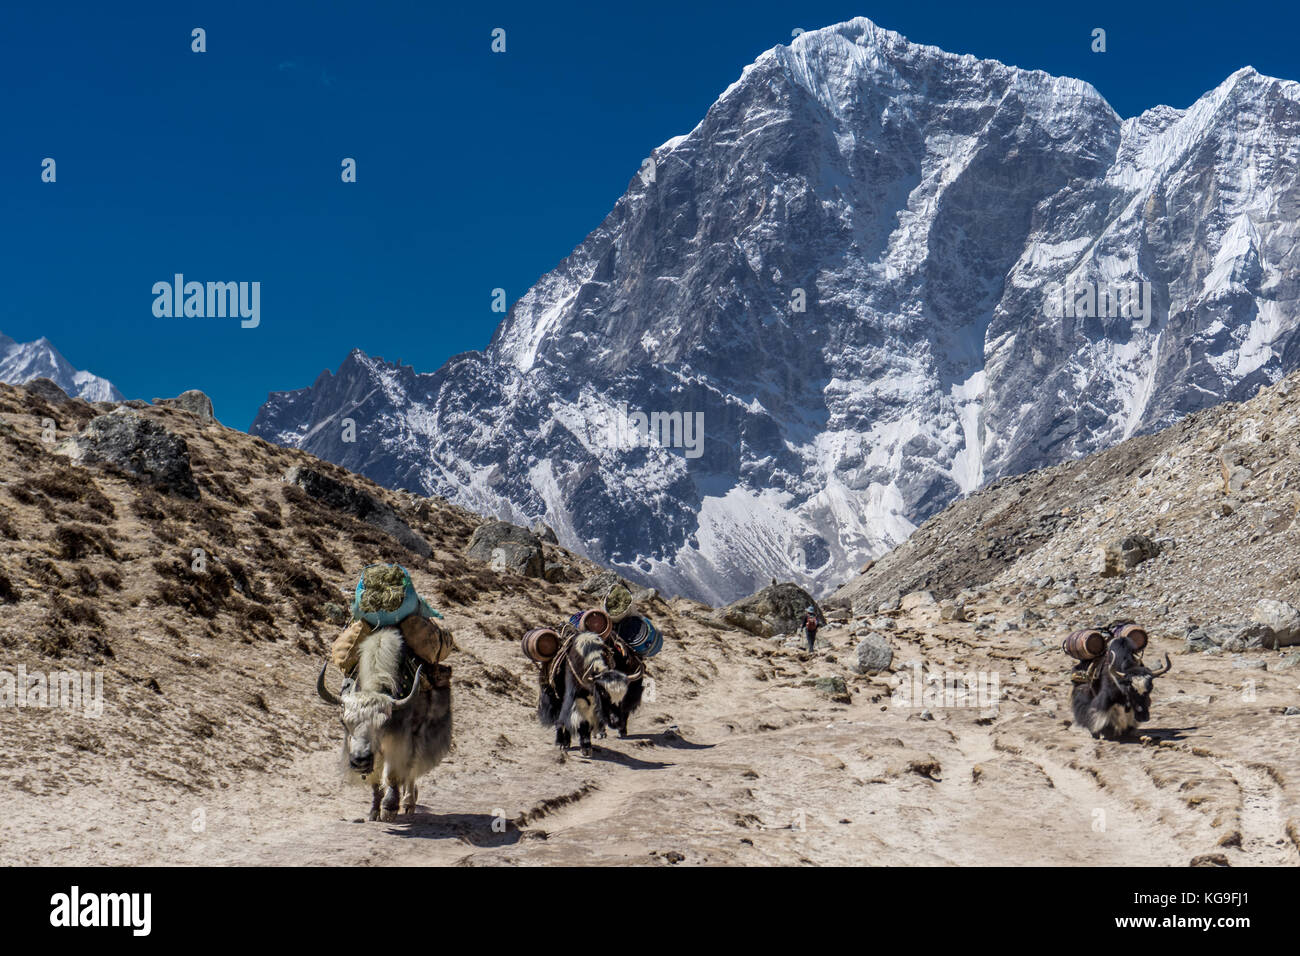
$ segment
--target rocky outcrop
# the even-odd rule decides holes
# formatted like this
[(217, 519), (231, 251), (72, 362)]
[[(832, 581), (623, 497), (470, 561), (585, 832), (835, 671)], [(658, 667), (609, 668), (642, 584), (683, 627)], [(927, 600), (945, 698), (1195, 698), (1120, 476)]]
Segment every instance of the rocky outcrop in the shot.
[(326, 506), (349, 514), (385, 532), (410, 551), (423, 557), (431, 556), (432, 549), (428, 542), (414, 531), (390, 507), (351, 485), (331, 477), (318, 470), (305, 466), (296, 465), (286, 471), (282, 480), (301, 488), (308, 496)]
[(201, 497), (192, 473), (189, 451), (186, 441), (132, 409), (123, 408), (92, 418), (78, 435), (62, 443), (54, 450), (81, 464), (108, 463), (148, 481), (164, 491), (192, 499)]
[(489, 563), (497, 570), (510, 571), (528, 577), (545, 578), (545, 562), (542, 543), (539, 537), (528, 529), (499, 520), (488, 520), (481, 524), (471, 536), (466, 549), (466, 556)]
[(24, 390), (42, 399), (50, 405), (58, 405), (71, 401), (71, 396), (62, 388), (49, 378), (38, 377), (26, 382), (23, 386)]
[(822, 613), (814, 598), (797, 584), (788, 582), (773, 584), (716, 612), (717, 617), (724, 622), (759, 636), (768, 637), (796, 632), (801, 628), (807, 607), (813, 606), (820, 618)]
[(168, 407), (178, 408), (194, 415), (204, 424), (218, 423), (215, 418), (213, 405), (210, 399), (203, 391), (192, 389), (181, 393), (178, 397), (168, 399), (160, 398), (153, 399), (153, 404)]
[(1262, 599), (1256, 603), (1251, 616), (1252, 620), (1268, 629), (1269, 635), (1265, 640), (1265, 646), (1278, 647), (1300, 644), (1300, 611), (1287, 602), (1270, 599)]

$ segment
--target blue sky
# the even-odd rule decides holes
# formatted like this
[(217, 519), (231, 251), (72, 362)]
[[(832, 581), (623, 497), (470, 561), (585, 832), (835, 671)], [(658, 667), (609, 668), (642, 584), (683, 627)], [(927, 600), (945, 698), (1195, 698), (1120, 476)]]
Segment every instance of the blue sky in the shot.
[[(225, 422), (246, 429), (268, 391), (306, 386), (355, 347), (431, 371), (453, 354), (485, 346), (501, 316), (491, 311), (492, 289), (503, 287), (512, 303), (600, 223), (653, 147), (691, 128), (746, 64), (799, 28), (812, 29), (862, 14), (919, 42), (1091, 81), (1124, 117), (1160, 103), (1184, 107), (1243, 65), (1284, 78), (1300, 78), (1295, 8), (1271, 3), (831, 3), (814, 2), (476, 3), (447, 10), (435, 3), (241, 2), (64, 3), (0, 9), (0, 280), (0, 331), (22, 341), (47, 335), (74, 365), (108, 377), (130, 397), (168, 396), (194, 386), (209, 392)], [(245, 330), (235, 320), (153, 317), (151, 286), (179, 272), (198, 281), (261, 281), (261, 326)], [(340, 182), (342, 158), (358, 160), (358, 182)], [(1092, 28), (1107, 29), (1107, 53), (1090, 52)], [(207, 53), (190, 52), (193, 27), (207, 30)], [(57, 160), (57, 183), (39, 181), (44, 157)], [(506, 29), (506, 54), (491, 53), (491, 30)]]

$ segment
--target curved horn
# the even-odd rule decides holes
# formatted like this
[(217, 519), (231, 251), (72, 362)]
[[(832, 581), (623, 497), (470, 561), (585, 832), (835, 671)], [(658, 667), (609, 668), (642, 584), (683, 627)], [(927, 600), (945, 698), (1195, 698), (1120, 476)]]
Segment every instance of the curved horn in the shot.
[(1171, 663), (1168, 655), (1166, 652), (1164, 666), (1158, 670), (1151, 672), (1153, 678), (1167, 674), (1171, 668)]
[(1115, 656), (1112, 649), (1108, 654), (1107, 669), (1114, 681), (1118, 683), (1121, 680), (1126, 679), (1127, 675), (1124, 672), (1118, 671), (1114, 665)]
[(328, 661), (322, 668), (319, 674), (317, 682), (317, 691), (320, 697), (327, 703), (338, 706), (342, 704), (341, 700), (330, 692), (326, 686), (325, 679), (326, 673), (328, 666)]
[(413, 701), (419, 691), (423, 664), (420, 664), (417, 668), (412, 684), (411, 690), (406, 697), (399, 699), (394, 699), (392, 709), (394, 713), (401, 711)]

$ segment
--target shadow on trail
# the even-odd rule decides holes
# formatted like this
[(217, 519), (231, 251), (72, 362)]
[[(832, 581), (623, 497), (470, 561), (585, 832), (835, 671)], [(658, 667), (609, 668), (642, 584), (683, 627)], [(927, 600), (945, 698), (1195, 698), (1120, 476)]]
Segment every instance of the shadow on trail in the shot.
[[(413, 816), (401, 817), (387, 825), (386, 833), (404, 838), (439, 839), (457, 839), (479, 848), (497, 847), (515, 844), (521, 839), (521, 832), (514, 824), (490, 814), (478, 813), (455, 813), (439, 814), (418, 810)], [(498, 832), (504, 823), (505, 832)]]
[(1141, 745), (1143, 736), (1154, 741), (1180, 741), (1185, 740), (1188, 733), (1194, 733), (1200, 729), (1196, 724), (1188, 727), (1172, 728), (1141, 727), (1137, 730), (1122, 738), (1113, 739), (1109, 742), (1131, 745)]
[(660, 746), (685, 750), (700, 750), (713, 748), (715, 744), (703, 744), (693, 743), (682, 737), (678, 733), (669, 731), (664, 732), (631, 734), (622, 739), (629, 741), (648, 741)]
[(643, 760), (620, 751), (611, 749), (605, 746), (594, 745), (591, 757), (582, 757), (577, 750), (569, 751), (568, 759), (599, 761), (623, 765), (632, 769), (649, 770), (664, 769), (675, 765), (667, 762)]

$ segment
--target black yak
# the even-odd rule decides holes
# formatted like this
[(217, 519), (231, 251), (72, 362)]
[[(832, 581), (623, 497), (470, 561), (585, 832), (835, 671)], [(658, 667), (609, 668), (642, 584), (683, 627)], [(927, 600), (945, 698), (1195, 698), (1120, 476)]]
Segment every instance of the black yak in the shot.
[(617, 661), (623, 660), (600, 635), (587, 631), (578, 631), (565, 638), (555, 659), (541, 668), (538, 719), (543, 726), (555, 726), (555, 743), (563, 749), (570, 748), (573, 734), (577, 733), (582, 754), (589, 757), (592, 752), (591, 735), (608, 726), (625, 734), (625, 721), (641, 695), (640, 676), (620, 669)]
[(1162, 668), (1152, 671), (1144, 665), (1128, 638), (1114, 638), (1108, 644), (1104, 655), (1100, 660), (1081, 666), (1081, 672), (1086, 671), (1090, 679), (1075, 686), (1070, 697), (1075, 722), (1097, 737), (1116, 739), (1124, 737), (1150, 718), (1150, 697), (1154, 680), (1171, 670), (1168, 655)]

